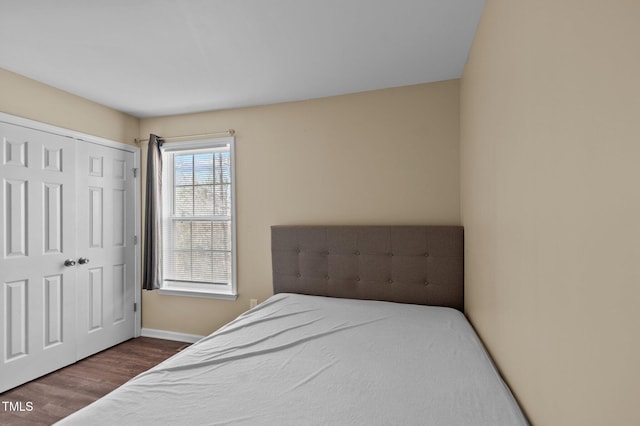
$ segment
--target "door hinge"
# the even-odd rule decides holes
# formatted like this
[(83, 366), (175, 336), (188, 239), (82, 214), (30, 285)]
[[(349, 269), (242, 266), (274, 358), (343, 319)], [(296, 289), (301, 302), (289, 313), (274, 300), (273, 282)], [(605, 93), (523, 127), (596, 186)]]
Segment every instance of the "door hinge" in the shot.
[(133, 168), (132, 170), (133, 174), (134, 179), (135, 178), (137, 177), (137, 173), (138, 169), (137, 168)]
[(136, 312), (137, 312), (137, 303), (134, 302), (133, 307), (133, 311)]
[(137, 235), (134, 235), (133, 237), (133, 241), (134, 245), (137, 245), (138, 243), (138, 239)]

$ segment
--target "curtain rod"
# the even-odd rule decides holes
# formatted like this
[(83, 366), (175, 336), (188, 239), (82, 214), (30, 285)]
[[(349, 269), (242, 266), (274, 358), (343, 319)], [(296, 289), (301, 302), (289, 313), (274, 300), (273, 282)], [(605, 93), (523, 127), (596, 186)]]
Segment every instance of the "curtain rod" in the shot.
[[(187, 135), (180, 136), (160, 137), (158, 138), (164, 141), (174, 141), (188, 139), (204, 137), (219, 136), (233, 136), (236, 130), (230, 129), (225, 131), (208, 133)], [(143, 142), (149, 141), (149, 138), (141, 139), (133, 139), (136, 144)]]

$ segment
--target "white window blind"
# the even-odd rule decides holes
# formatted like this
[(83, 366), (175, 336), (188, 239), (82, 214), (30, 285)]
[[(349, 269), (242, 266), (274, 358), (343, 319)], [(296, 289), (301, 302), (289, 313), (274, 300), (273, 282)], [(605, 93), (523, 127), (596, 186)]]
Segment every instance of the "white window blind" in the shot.
[(235, 294), (235, 238), (234, 161), (233, 138), (222, 138), (206, 141), (171, 143), (163, 146), (164, 249), (163, 274), (164, 288), (209, 293), (218, 291), (224, 294)]

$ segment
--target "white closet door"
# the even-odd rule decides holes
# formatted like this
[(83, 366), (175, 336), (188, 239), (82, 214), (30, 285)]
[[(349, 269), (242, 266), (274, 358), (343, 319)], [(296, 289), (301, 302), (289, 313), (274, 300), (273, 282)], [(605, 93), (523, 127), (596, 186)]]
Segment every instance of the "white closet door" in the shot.
[(136, 265), (134, 239), (135, 231), (135, 181), (133, 177), (134, 152), (75, 139), (0, 121), (0, 392), (4, 391), (72, 363), (77, 360), (133, 337), (135, 333), (134, 299)]
[(0, 122), (0, 376), (0, 392), (76, 361), (76, 269), (65, 265), (65, 259), (75, 260), (76, 220), (75, 198), (76, 192), (75, 155), (76, 142), (71, 139)]
[[(134, 198), (134, 153), (90, 143), (79, 143), (77, 148), (78, 168), (78, 198), (79, 214), (77, 223), (78, 283), (77, 287), (78, 319), (78, 359), (82, 358), (133, 337), (135, 317), (134, 308), (135, 251), (133, 238), (135, 221)], [(81, 263), (87, 258), (88, 263)]]

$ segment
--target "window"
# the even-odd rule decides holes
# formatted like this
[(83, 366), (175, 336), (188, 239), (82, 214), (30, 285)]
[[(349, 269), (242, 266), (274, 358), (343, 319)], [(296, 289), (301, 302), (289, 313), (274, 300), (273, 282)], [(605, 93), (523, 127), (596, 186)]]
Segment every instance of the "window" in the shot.
[(164, 143), (163, 148), (163, 285), (159, 293), (232, 299), (236, 297), (235, 215), (234, 138), (228, 137), (201, 141)]

